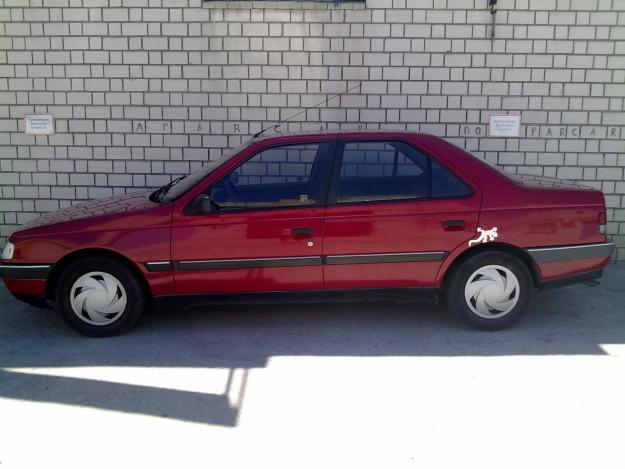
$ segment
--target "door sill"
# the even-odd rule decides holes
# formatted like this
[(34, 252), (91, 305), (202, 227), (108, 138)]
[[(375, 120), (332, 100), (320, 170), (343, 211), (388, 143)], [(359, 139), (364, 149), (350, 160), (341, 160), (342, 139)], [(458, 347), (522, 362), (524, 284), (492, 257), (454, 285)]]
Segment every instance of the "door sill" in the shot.
[(396, 302), (400, 303), (417, 302), (423, 302), (433, 304), (439, 304), (439, 288), (433, 287), (408, 287), (402, 288), (349, 289), (323, 290), (287, 291), (255, 292), (195, 294), (179, 294), (158, 296), (154, 298), (155, 306), (160, 307), (168, 307), (190, 305), (206, 302), (213, 304), (260, 304), (293, 303), (378, 302)]

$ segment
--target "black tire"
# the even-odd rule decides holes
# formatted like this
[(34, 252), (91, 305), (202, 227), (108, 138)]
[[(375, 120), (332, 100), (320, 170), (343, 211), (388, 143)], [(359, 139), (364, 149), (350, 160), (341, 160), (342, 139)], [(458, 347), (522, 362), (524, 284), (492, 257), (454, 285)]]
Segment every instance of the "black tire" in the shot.
[[(133, 326), (145, 309), (146, 299), (144, 289), (138, 279), (126, 266), (115, 260), (102, 257), (90, 257), (75, 261), (63, 271), (57, 283), (55, 295), (57, 307), (65, 321), (75, 330), (85, 335), (96, 337), (112, 336), (124, 332)], [(85, 311), (75, 312), (72, 306), (72, 293), (75, 298), (81, 289), (76, 289), (72, 292), (75, 282), (91, 273), (103, 273), (111, 276), (121, 284), (117, 298), (125, 294), (126, 303), (124, 307), (120, 307), (118, 311), (113, 314), (109, 314), (111, 322), (100, 325), (89, 323), (90, 317)], [(94, 279), (103, 279), (103, 276), (94, 275)]]
[[(455, 315), (473, 328), (490, 331), (505, 329), (519, 320), (525, 311), (533, 293), (533, 286), (531, 276), (525, 264), (515, 256), (501, 251), (483, 251), (472, 256), (461, 263), (452, 273), (446, 292), (448, 305)], [(488, 303), (489, 299), (484, 296), (488, 294), (483, 284), (490, 284), (494, 284), (495, 293), (500, 292), (500, 303), (490, 302), (496, 305), (510, 305), (510, 310), (502, 306), (501, 311), (494, 308)], [(465, 292), (468, 282), (472, 283), (474, 287), (469, 286), (469, 301), (465, 296)], [(500, 277), (491, 280), (495, 276), (489, 276), (488, 271), (493, 272)], [(507, 288), (497, 290), (502, 283)], [(477, 274), (480, 269), (487, 274)], [(497, 269), (497, 265), (504, 268)], [(481, 305), (477, 305), (481, 298)], [(515, 278), (518, 288), (515, 287)]]

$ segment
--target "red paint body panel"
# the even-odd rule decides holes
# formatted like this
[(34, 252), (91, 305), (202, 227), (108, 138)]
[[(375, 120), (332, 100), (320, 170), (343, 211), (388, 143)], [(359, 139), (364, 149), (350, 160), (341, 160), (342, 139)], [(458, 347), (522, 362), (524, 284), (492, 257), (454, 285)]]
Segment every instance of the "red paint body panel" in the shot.
[[(497, 241), (525, 248), (532, 247), (598, 243), (605, 241), (605, 237), (599, 232), (597, 222), (598, 212), (602, 210), (600, 206), (588, 206), (576, 208), (563, 207), (543, 208), (528, 208), (490, 209), (483, 207), (480, 217), (480, 225), (487, 228), (497, 225), (499, 234)], [(571, 243), (572, 238), (577, 241)]]
[[(477, 193), (470, 197), (455, 199), (359, 204), (327, 207), (324, 243), (324, 255), (430, 252), (450, 252), (473, 237), (477, 226), (481, 195)], [(324, 265), (325, 284), (327, 288), (366, 288), (394, 286), (399, 287), (434, 286), (440, 262)], [(465, 220), (465, 229), (460, 231), (443, 231), (444, 220)]]
[[(323, 233), (324, 208), (289, 208), (259, 211), (247, 211), (191, 216), (184, 215), (183, 210), (195, 197), (224, 175), (260, 150), (273, 146), (309, 142), (325, 142), (335, 140), (337, 136), (329, 135), (310, 136), (293, 136), (265, 138), (253, 143), (214, 172), (175, 202), (172, 220), (172, 260), (179, 261), (312, 256), (321, 256)], [(175, 272), (176, 293), (277, 291), (275, 290), (315, 290), (323, 288), (322, 266), (315, 266), (212, 270)], [(295, 239), (291, 233), (292, 228), (309, 227), (313, 229), (312, 237)], [(308, 247), (309, 240), (314, 244)]]
[[(147, 198), (151, 191), (144, 190), (119, 196), (95, 200), (66, 208), (59, 211), (49, 213), (23, 225), (19, 231), (20, 232), (37, 228), (39, 234), (45, 234), (47, 230), (50, 226), (58, 226), (59, 224), (88, 219), (87, 223), (80, 227), (84, 230), (94, 226), (92, 222), (96, 216), (100, 224), (104, 223), (108, 220), (121, 220), (115, 215), (120, 215), (132, 213), (139, 214), (143, 213), (143, 211), (155, 208), (159, 206), (151, 201)], [(102, 218), (108, 215), (112, 215), (112, 217)]]
[(331, 289), (376, 288), (423, 287), (435, 286), (434, 280), (440, 267), (441, 261), (430, 261), (414, 263), (360, 264), (352, 265), (324, 265), (324, 273), (326, 281), (326, 288)]
[[(476, 228), (498, 228), (497, 243), (522, 248), (600, 243), (607, 239), (598, 229), (598, 213), (606, 211), (602, 192), (559, 180), (531, 177), (511, 178), (436, 136), (403, 132), (367, 132), (280, 136), (256, 139), (174, 202), (163, 204), (151, 202), (146, 191), (87, 203), (44, 216), (26, 225), (10, 237), (15, 246), (15, 256), (8, 264), (56, 264), (67, 256), (85, 250), (104, 250), (127, 259), (142, 273), (154, 296), (176, 293), (187, 293), (425, 286), (439, 286), (452, 263), (469, 249), (468, 241), (477, 237)], [(338, 139), (371, 139), (402, 140), (416, 147), (452, 170), (473, 189), (473, 195), (465, 198), (305, 207), (187, 216), (182, 211), (194, 198), (222, 176), (261, 149), (275, 145), (331, 141)], [(425, 252), (448, 252), (444, 261), (279, 267), (149, 272), (144, 263), (158, 261), (180, 261)], [(608, 258), (543, 262), (537, 266), (542, 279), (548, 280), (603, 268)], [(46, 280), (19, 280), (4, 278), (6, 284), (13, 293), (43, 297)], [(465, 228), (458, 231), (443, 231), (442, 222), (447, 220), (465, 220)], [(308, 238), (295, 238), (290, 231), (299, 227), (311, 227), (314, 233)]]
[[(90, 202), (46, 215), (26, 225), (11, 237), (16, 246), (13, 264), (54, 264), (64, 257), (82, 250), (102, 250), (111, 251), (131, 261), (145, 277), (153, 295), (161, 295), (173, 293), (173, 276), (171, 272), (147, 272), (143, 264), (145, 261), (170, 258), (170, 230), (172, 205), (162, 205), (152, 202), (148, 198), (150, 192), (142, 192)], [(33, 291), (33, 295), (41, 296)]]
[[(183, 261), (284, 257), (321, 256), (324, 208), (291, 208), (268, 211), (256, 211), (195, 216), (175, 216), (172, 225), (172, 259)], [(176, 293), (275, 291), (279, 290), (323, 289), (322, 266), (316, 266), (188, 271), (175, 271)], [(313, 231), (312, 237), (295, 238), (290, 230), (309, 226)]]
[(235, 269), (176, 272), (176, 293), (182, 294), (252, 292), (269, 291), (320, 290), (323, 286), (321, 270), (321, 266), (305, 266), (301, 267), (282, 267)]

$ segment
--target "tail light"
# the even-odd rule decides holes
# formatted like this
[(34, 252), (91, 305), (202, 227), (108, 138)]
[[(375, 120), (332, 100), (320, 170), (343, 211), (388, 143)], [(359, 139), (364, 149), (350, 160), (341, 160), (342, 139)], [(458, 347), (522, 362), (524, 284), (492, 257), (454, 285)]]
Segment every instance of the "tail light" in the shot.
[(603, 226), (607, 224), (607, 216), (606, 212), (600, 212), (598, 216), (598, 225)]

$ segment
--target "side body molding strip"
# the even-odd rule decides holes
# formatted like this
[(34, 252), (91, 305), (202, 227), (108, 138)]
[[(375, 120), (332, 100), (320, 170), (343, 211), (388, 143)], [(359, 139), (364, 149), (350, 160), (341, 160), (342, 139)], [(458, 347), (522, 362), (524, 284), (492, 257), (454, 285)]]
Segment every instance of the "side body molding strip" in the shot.
[(303, 257), (286, 257), (264, 258), (233, 259), (219, 260), (177, 261), (175, 264), (177, 270), (212, 270), (249, 268), (262, 267), (284, 267), (307, 266), (322, 265), (322, 260), (321, 256), (305, 256)]
[(447, 256), (447, 252), (415, 252), (411, 253), (399, 253), (377, 254), (336, 255), (325, 256), (325, 264), (330, 265), (359, 264), (384, 263), (422, 262), (433, 261), (441, 261)]
[(146, 269), (151, 272), (178, 270), (182, 271), (201, 270), (212, 270), (254, 268), (287, 267), (332, 265), (391, 263), (441, 261), (447, 256), (448, 252), (413, 252), (408, 253), (362, 254), (346, 255), (316, 256), (286, 257), (231, 259), (207, 260), (177, 261), (153, 261), (145, 263)]
[(168, 261), (154, 261), (145, 263), (146, 269), (150, 272), (158, 272), (169, 271), (173, 270), (172, 262)]

